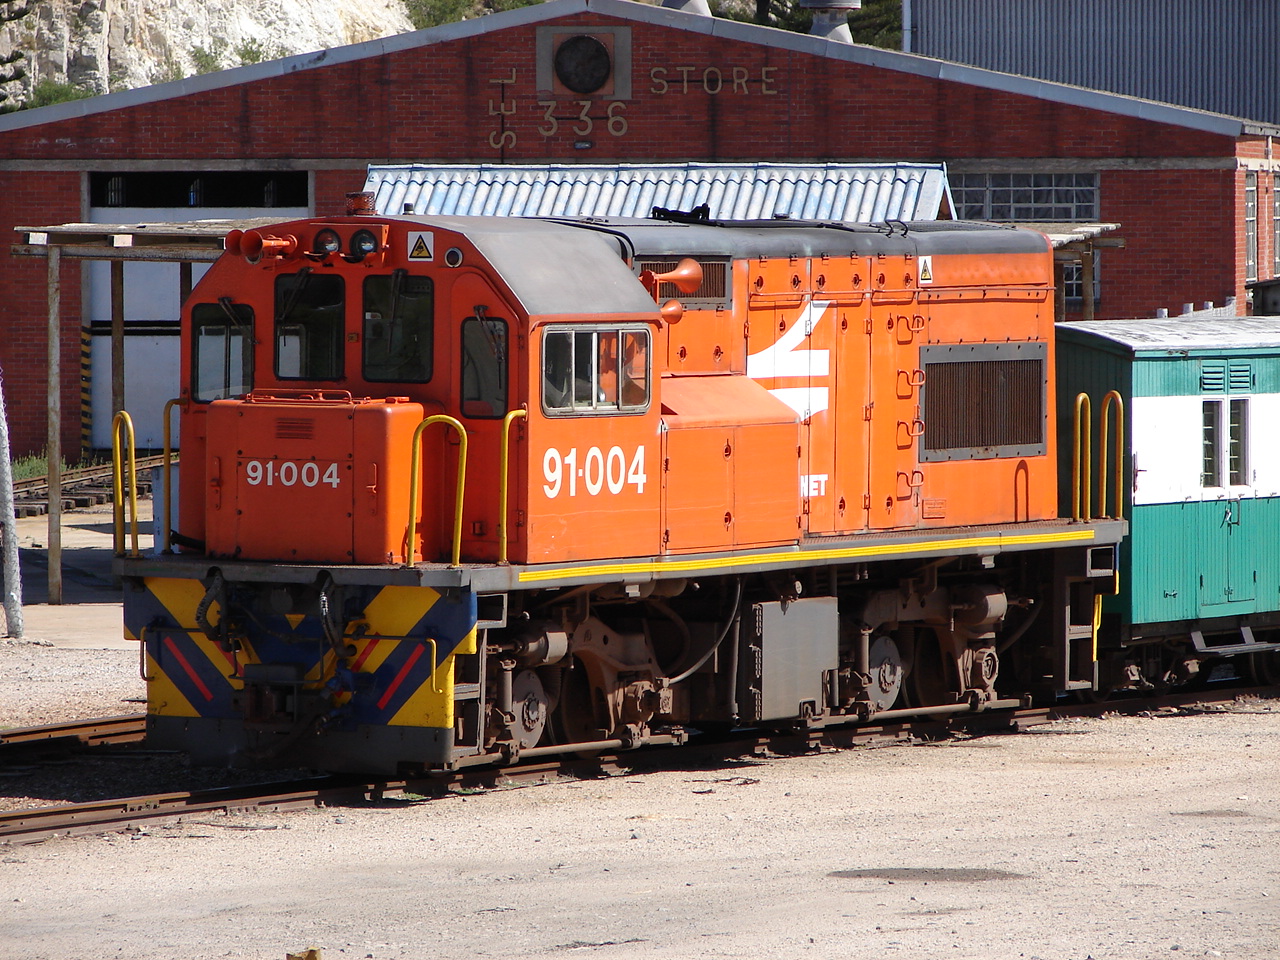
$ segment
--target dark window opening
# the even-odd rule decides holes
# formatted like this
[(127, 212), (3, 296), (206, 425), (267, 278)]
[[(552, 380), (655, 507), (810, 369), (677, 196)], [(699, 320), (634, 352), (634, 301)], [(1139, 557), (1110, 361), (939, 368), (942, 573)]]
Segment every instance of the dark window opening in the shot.
[(344, 283), (341, 277), (330, 275), (317, 275), (306, 268), (296, 273), (278, 276), (275, 286), (275, 373), (280, 379), (337, 380), (343, 376)]
[(363, 284), (363, 377), (370, 382), (401, 382), (424, 383), (431, 380), (433, 361), (434, 301), (433, 281), (428, 277), (410, 276), (402, 269), (389, 276), (369, 276)]
[(254, 312), (247, 304), (232, 303), (227, 297), (215, 303), (198, 303), (192, 307), (192, 397), (200, 402), (245, 395), (253, 389), (253, 334)]
[(461, 329), (461, 408), (463, 415), (472, 418), (502, 418), (507, 412), (508, 383), (507, 362), (507, 324), (505, 320), (485, 317), (469, 317), (463, 321)]
[(90, 205), (96, 207), (307, 207), (309, 203), (308, 177), (306, 171), (146, 171), (90, 174)]

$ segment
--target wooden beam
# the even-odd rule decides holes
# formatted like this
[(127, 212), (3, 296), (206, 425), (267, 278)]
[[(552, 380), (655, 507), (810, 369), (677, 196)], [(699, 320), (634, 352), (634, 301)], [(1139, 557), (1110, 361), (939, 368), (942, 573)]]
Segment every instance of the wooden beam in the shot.
[(112, 418), (124, 408), (125, 365), (124, 360), (124, 262), (114, 260), (110, 265), (111, 320), (111, 412)]
[(48, 411), (46, 448), (48, 489), (48, 601), (50, 605), (62, 604), (61, 537), (61, 402), (60, 283), (61, 249), (52, 247), (48, 256), (48, 317), (47, 338), (48, 374), (47, 395)]

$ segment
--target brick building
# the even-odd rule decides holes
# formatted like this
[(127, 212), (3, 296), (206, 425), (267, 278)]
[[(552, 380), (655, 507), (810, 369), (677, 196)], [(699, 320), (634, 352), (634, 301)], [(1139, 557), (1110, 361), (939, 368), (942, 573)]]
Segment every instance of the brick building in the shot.
[[(1128, 246), (1101, 259), (1093, 291), (1067, 287), (1077, 299), (1091, 292), (1099, 317), (1144, 317), (1160, 307), (1244, 297), (1248, 258), (1272, 271), (1280, 204), (1273, 190), (1272, 142), (1280, 129), (1193, 110), (620, 0), (552, 0), (536, 7), (348, 47), (0, 117), (0, 229), (77, 221), (116, 222), (341, 212), (345, 192), (362, 188), (368, 163), (600, 163), (638, 161), (946, 161), (960, 215), (996, 219), (1117, 221)], [(0, 353), (16, 454), (43, 447), (46, 291), (45, 264), (28, 258), (0, 257)], [(67, 262), (62, 270), (63, 368), (79, 368), (82, 326), (104, 318), (105, 266)], [(163, 337), (177, 315), (176, 268), (131, 266), (127, 318)], [(74, 450), (80, 430), (78, 385), (65, 377), (63, 444)]]

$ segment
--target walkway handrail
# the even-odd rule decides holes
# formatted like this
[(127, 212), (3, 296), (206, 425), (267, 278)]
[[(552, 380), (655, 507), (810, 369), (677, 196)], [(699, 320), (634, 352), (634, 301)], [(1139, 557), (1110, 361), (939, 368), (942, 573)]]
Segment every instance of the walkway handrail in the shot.
[(113, 473), (113, 543), (115, 555), (120, 557), (125, 555), (124, 540), (124, 466), (122, 462), (121, 439), (122, 426), (127, 442), (127, 454), (129, 485), (129, 505), (131, 510), (132, 556), (138, 558), (137, 488), (134, 426), (130, 415), (122, 410), (115, 415), (112, 424)]
[(411, 566), (414, 562), (417, 527), (416, 515), (418, 511), (421, 486), (421, 439), (426, 427), (438, 423), (445, 423), (452, 427), (459, 437), (460, 443), (452, 551), (451, 567), (460, 567), (461, 536), (468, 440), (464, 426), (456, 419), (447, 415), (439, 414), (427, 417), (416, 428), (412, 441), (410, 498), (408, 532), (405, 563)]
[(1072, 494), (1072, 516), (1074, 520), (1089, 520), (1091, 496), (1091, 406), (1088, 394), (1081, 391), (1077, 396), (1075, 402), (1073, 427)]
[(511, 425), (515, 420), (527, 418), (527, 408), (508, 411), (503, 421), (500, 466), (500, 495), (498, 529), (499, 539), (499, 563), (508, 563), (507, 551), (508, 543), (507, 518), (508, 514), (509, 460), (509, 451), (510, 443), (509, 436)]
[(1118, 391), (1112, 390), (1105, 395), (1100, 414), (1099, 483), (1098, 511), (1100, 516), (1106, 516), (1108, 449), (1108, 413), (1115, 407), (1114, 474), (1115, 489), (1113, 519), (1123, 519), (1123, 461), (1124, 439), (1124, 402)]
[(172, 456), (170, 412), (174, 406), (185, 403), (180, 397), (168, 400), (163, 410), (163, 454), (162, 483), (164, 506), (164, 516), (162, 520), (162, 553), (169, 554), (171, 547), (170, 543), (172, 508), (171, 469)]

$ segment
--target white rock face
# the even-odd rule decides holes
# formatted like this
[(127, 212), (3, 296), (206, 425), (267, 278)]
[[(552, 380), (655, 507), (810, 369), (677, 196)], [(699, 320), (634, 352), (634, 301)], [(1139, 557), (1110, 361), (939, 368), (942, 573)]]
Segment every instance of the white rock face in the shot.
[[(413, 30), (402, 0), (80, 0), (38, 0), (30, 14), (0, 27), (0, 59), (17, 48), (27, 52), (24, 78), (0, 85), (10, 99), (0, 101), (0, 109), (26, 100), (38, 82), (71, 83), (97, 94), (133, 88), (227, 68), (365, 41)], [(18, 4), (0, 2), (0, 13)]]

